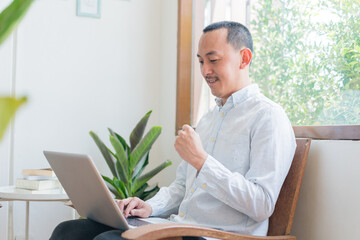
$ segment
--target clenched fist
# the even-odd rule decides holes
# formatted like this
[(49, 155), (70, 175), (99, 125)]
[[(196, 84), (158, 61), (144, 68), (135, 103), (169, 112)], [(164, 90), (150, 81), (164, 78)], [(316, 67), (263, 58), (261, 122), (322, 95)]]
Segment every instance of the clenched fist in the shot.
[(188, 125), (184, 125), (180, 131), (179, 129), (174, 145), (176, 150), (179, 154), (182, 159), (186, 161), (194, 167), (199, 171), (202, 167), (208, 155), (204, 149), (203, 148), (200, 137), (194, 130), (193, 128)]

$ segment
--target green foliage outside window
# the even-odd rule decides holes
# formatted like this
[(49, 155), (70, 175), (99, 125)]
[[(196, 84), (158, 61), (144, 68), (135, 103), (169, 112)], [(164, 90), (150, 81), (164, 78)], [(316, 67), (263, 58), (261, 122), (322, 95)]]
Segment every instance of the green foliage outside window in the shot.
[(282, 1), (258, 0), (252, 11), (252, 20), (250, 28), (254, 39), (254, 57), (250, 70), (251, 78), (258, 83), (266, 96), (283, 106), (291, 121), (295, 125), (323, 125), (346, 124), (359, 124), (360, 118), (360, 1), (348, 0), (288, 0)]

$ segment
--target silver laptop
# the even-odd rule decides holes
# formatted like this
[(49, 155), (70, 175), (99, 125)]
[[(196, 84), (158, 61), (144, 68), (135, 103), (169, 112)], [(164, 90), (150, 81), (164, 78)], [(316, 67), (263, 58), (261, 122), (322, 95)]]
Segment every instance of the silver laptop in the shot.
[(112, 227), (118, 229), (127, 230), (127, 229), (150, 223), (166, 222), (170, 222), (165, 219), (161, 219), (149, 218), (152, 219), (125, 218), (118, 207), (109, 190), (90, 157), (86, 155), (78, 154), (44, 151), (44, 154), (75, 208), (81, 216)]

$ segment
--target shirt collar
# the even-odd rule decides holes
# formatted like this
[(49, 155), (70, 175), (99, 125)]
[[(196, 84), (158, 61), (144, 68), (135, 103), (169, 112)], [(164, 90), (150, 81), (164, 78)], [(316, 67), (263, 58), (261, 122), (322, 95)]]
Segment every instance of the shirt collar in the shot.
[[(235, 106), (240, 104), (249, 98), (259, 93), (261, 93), (257, 84), (252, 84), (250, 85), (245, 87), (232, 94), (227, 100), (225, 104), (226, 105), (230, 104)], [(215, 98), (215, 101), (218, 107), (220, 108), (224, 107), (223, 106), (221, 98)]]

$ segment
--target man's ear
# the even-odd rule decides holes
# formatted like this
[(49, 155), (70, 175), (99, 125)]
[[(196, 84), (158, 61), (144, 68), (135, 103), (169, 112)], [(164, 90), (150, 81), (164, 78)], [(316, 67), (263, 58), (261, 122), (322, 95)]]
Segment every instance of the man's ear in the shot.
[(245, 48), (240, 51), (240, 52), (242, 59), (242, 61), (240, 65), (240, 69), (243, 69), (250, 64), (252, 57), (252, 53), (250, 49), (246, 48)]

